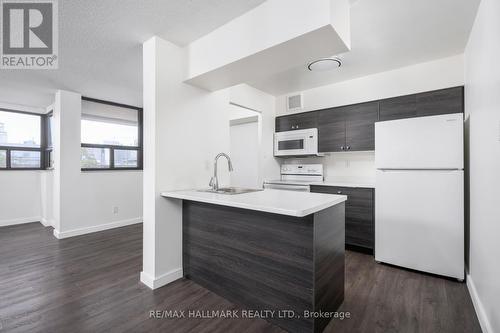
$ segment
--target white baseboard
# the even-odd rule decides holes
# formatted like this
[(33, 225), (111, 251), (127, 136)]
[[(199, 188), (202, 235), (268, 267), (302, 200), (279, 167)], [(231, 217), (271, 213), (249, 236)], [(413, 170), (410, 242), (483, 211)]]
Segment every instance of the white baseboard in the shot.
[(28, 223), (39, 222), (41, 221), (41, 217), (39, 216), (35, 216), (37, 217), (32, 217), (22, 218), (7, 220), (0, 220), (0, 227), (5, 226), (23, 224)]
[(47, 219), (42, 217), (40, 220), (40, 222), (43, 226), (47, 227), (49, 226), (53, 226), (54, 224), (52, 219)]
[(140, 281), (151, 289), (156, 289), (168, 284), (183, 277), (183, 272), (182, 268), (178, 268), (170, 271), (155, 278), (148, 274), (143, 271), (140, 274)]
[(90, 233), (102, 231), (115, 228), (126, 226), (139, 223), (142, 223), (142, 217), (138, 217), (133, 219), (123, 220), (110, 223), (93, 226), (89, 227), (70, 230), (61, 232), (55, 228), (53, 232), (56, 238), (61, 239), (82, 235)]
[(485, 311), (472, 278), (469, 273), (467, 276), (467, 285), (478, 319), (483, 333), (492, 333), (494, 332)]

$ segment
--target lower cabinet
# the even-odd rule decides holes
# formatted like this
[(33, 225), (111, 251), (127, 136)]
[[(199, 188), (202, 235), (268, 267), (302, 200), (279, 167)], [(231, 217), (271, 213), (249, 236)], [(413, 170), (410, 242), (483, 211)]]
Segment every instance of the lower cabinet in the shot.
[(311, 192), (348, 195), (345, 207), (345, 239), (346, 245), (373, 251), (374, 247), (374, 189), (370, 188), (362, 188), (340, 187), (317, 185), (311, 185)]

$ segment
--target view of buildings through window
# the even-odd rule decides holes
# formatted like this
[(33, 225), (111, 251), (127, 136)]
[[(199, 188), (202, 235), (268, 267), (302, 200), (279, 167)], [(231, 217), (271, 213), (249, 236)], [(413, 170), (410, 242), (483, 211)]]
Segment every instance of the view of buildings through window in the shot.
[(0, 168), (8, 168), (7, 160), (10, 159), (10, 168), (40, 168), (41, 164), (41, 155), (40, 151), (41, 145), (41, 115), (36, 115), (13, 112), (5, 111), (0, 111)]
[(82, 147), (81, 150), (81, 168), (110, 168), (110, 149), (104, 148)]
[(141, 149), (139, 139), (140, 128), (139, 115), (140, 110), (133, 108), (129, 108), (86, 100), (82, 100), (82, 107), (81, 132), (81, 165), (82, 169), (101, 169), (140, 168), (139, 155)]
[[(81, 169), (138, 169), (142, 168), (141, 158), (142, 154), (140, 135), (142, 131), (140, 119), (142, 109), (130, 107), (131, 108), (83, 100), (82, 105), (81, 134)], [(52, 137), (53, 117), (51, 112), (45, 115), (41, 115), (8, 110), (0, 110), (0, 169), (30, 169), (51, 168), (53, 164), (53, 150)], [(42, 148), (42, 134), (44, 138)]]

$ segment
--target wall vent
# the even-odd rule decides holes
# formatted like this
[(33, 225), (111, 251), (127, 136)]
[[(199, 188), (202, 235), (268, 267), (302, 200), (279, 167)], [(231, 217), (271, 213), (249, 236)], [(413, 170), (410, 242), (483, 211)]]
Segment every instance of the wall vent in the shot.
[(297, 94), (292, 94), (287, 96), (287, 111), (298, 111), (303, 109), (303, 96), (302, 92)]

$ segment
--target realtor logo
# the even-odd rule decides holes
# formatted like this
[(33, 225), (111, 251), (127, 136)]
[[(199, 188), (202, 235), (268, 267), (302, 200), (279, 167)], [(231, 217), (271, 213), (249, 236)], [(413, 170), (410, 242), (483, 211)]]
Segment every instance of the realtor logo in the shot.
[(0, 68), (5, 69), (57, 69), (58, 65), (58, 59), (57, 55), (58, 47), (57, 0), (40, 0), (36, 1), (18, 0), (0, 0), (1, 22), (0, 26), (1, 32), (1, 49), (0, 53), (1, 59)]

